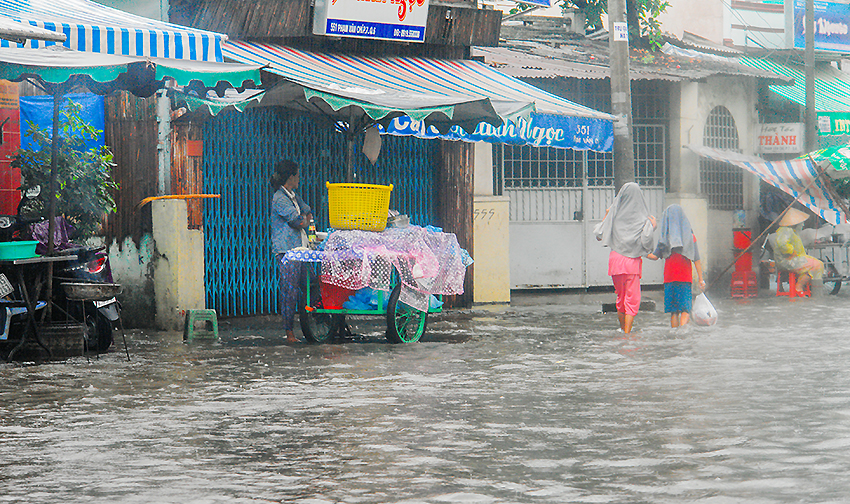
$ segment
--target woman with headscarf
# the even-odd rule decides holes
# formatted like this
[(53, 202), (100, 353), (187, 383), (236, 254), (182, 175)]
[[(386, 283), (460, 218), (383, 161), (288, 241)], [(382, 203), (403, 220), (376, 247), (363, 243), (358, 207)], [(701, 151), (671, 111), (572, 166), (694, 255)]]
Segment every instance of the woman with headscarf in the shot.
[(660, 234), (657, 247), (653, 253), (647, 256), (650, 260), (665, 259), (664, 272), (664, 291), (665, 313), (671, 313), (671, 327), (678, 327), (688, 324), (692, 303), (692, 265), (696, 269), (701, 291), (705, 286), (697, 242), (690, 223), (681, 206), (674, 204), (667, 207), (661, 217)]
[(630, 333), (633, 325), (633, 320), (639, 309), (641, 300), (640, 283), (642, 268), (642, 258), (654, 250), (654, 230), (656, 226), (655, 218), (649, 213), (648, 206), (638, 185), (632, 182), (624, 184), (607, 211), (604, 220), (594, 229), (597, 239), (610, 248), (608, 273), (612, 278), (617, 298), (616, 304), (620, 327), (626, 333)]
[(311, 209), (296, 192), (300, 181), (297, 164), (289, 159), (278, 162), (270, 179), (270, 184), (276, 191), (273, 196), (271, 208), (271, 230), (272, 246), (279, 270), (280, 308), (288, 343), (297, 342), (294, 332), (294, 317), (300, 295), (302, 276), (302, 262), (285, 260), (285, 253), (289, 250), (308, 245), (305, 231), (312, 219)]
[(794, 272), (797, 276), (796, 287), (797, 295), (802, 295), (807, 285), (811, 283), (815, 287), (810, 291), (815, 294), (822, 288), (824, 268), (823, 262), (818, 259), (807, 254), (798, 233), (802, 230), (803, 225), (810, 215), (794, 208), (789, 208), (778, 223), (779, 227), (776, 232), (770, 236), (768, 240), (773, 252), (776, 269)]

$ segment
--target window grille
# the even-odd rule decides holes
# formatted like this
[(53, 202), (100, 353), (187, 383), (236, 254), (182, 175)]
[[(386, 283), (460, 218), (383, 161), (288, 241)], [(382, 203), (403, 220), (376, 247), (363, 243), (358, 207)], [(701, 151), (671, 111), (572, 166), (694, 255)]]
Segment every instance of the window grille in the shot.
[(501, 162), (503, 167), (502, 185), (504, 189), (525, 188), (556, 188), (581, 187), (582, 183), (581, 174), (581, 152), (569, 149), (545, 147), (502, 145), (500, 151)]
[[(708, 199), (709, 208), (720, 210), (736, 210), (743, 207), (743, 173), (741, 169), (727, 163), (701, 158), (700, 163), (700, 190)], [(704, 130), (704, 137), (703, 144), (709, 147), (740, 152), (738, 134), (734, 119), (728, 109), (722, 106), (714, 108), (708, 116)]]
[[(544, 147), (501, 145), (494, 145), (494, 194), (502, 195), (502, 190), (537, 188), (577, 188), (582, 186), (581, 169), (582, 151)], [(634, 125), (633, 133), (637, 182), (644, 187), (664, 187), (666, 160), (666, 128), (662, 125), (644, 125)], [(590, 187), (610, 187), (614, 186), (613, 159), (612, 153), (601, 153), (590, 151), (585, 151), (588, 157), (587, 182)]]

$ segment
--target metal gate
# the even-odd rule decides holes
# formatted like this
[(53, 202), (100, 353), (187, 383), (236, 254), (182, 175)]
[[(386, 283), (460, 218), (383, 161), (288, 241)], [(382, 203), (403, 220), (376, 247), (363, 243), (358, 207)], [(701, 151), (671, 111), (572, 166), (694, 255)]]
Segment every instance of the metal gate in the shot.
[[(301, 168), (300, 193), (313, 209), (320, 229), (328, 228), (326, 181), (344, 182), (345, 141), (342, 134), (316, 124), (307, 117), (288, 117), (273, 109), (252, 109), (242, 113), (227, 111), (206, 122), (203, 127), (204, 149), (204, 192), (221, 195), (220, 200), (211, 199), (204, 202), (205, 272), (206, 307), (215, 309), (224, 316), (278, 313), (277, 274), (271, 252), (269, 210), (272, 193), (268, 180), (275, 162), (285, 158), (293, 159)], [(411, 137), (384, 136), (381, 155), (374, 167), (356, 149), (355, 172), (359, 183), (394, 184), (390, 206), (409, 215), (412, 223), (425, 226), (434, 222), (433, 184), (438, 143)]]
[[(610, 285), (607, 269), (608, 251), (595, 240), (592, 229), (604, 216), (614, 197), (613, 159), (611, 154), (548, 148), (503, 145), (496, 148), (496, 190), (510, 198), (510, 235), (511, 289), (568, 288)], [(660, 216), (664, 206), (666, 153), (665, 125), (634, 125), (636, 180), (641, 186), (654, 216)], [(644, 261), (644, 283), (661, 283), (663, 279), (661, 262)]]

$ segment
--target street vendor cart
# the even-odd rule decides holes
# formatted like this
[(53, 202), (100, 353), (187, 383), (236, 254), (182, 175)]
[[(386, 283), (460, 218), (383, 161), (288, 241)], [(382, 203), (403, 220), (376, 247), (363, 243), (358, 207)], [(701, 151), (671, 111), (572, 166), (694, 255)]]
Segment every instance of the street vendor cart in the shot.
[[(422, 227), (405, 223), (398, 227), (386, 227), (390, 186), (377, 186), (362, 184), (328, 184), (331, 231), (317, 250), (301, 248), (288, 251), (284, 260), (300, 261), (307, 265), (301, 300), (298, 307), (302, 332), (307, 341), (321, 343), (343, 334), (346, 328), (345, 317), (349, 315), (385, 316), (387, 323), (386, 339), (394, 343), (410, 343), (418, 341), (426, 330), (428, 314), (442, 311), (441, 295), (463, 294), (464, 273), (473, 260), (459, 245), (455, 235), (430, 226)], [(346, 191), (378, 191), (384, 193), (386, 200), (367, 213), (381, 217), (374, 220), (360, 212), (354, 212), (351, 208), (361, 208), (363, 204), (349, 205), (348, 209), (333, 209), (339, 201), (335, 186), (347, 186)], [(375, 196), (366, 194), (362, 200), (373, 205)], [(343, 217), (357, 214), (356, 222), (349, 222)]]
[(830, 241), (816, 242), (808, 247), (809, 254), (821, 260), (824, 265), (824, 273), (823, 280), (825, 287), (829, 290), (831, 294), (838, 294), (843, 282), (850, 280), (850, 241), (842, 241), (837, 238), (842, 235), (835, 235), (835, 237), (830, 237)]

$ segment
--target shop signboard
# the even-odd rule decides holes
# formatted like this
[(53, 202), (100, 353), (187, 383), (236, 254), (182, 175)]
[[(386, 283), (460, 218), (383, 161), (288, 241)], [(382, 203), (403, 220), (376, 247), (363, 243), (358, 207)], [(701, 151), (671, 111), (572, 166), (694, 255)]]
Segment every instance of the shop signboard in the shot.
[(817, 121), (819, 135), (850, 135), (850, 112), (817, 112)]
[(409, 42), (424, 42), (428, 14), (429, 0), (315, 0), (313, 30), (313, 34)]
[(407, 116), (398, 117), (392, 121), (384, 132), (389, 134), (433, 139), (434, 138), (472, 142), (502, 143), (512, 145), (529, 145), (537, 147), (551, 147), (582, 150), (590, 149), (599, 152), (611, 152), (613, 145), (613, 123), (607, 120), (534, 113), (526, 120), (521, 118), (498, 127), (493, 126), (485, 122), (480, 123), (473, 132), (465, 132), (460, 126), (455, 126), (445, 134), (441, 134), (435, 127), (426, 125), (421, 121), (414, 120)]
[(756, 143), (755, 149), (757, 153), (763, 154), (786, 153), (794, 154), (804, 152), (804, 127), (803, 123), (770, 123), (768, 124), (759, 124), (755, 135)]
[[(850, 52), (850, 6), (847, 2), (835, 1), (814, 0), (814, 49), (823, 51)], [(786, 33), (794, 40), (789, 40), (789, 46), (796, 48), (805, 49), (805, 22), (806, 0), (786, 0)]]

